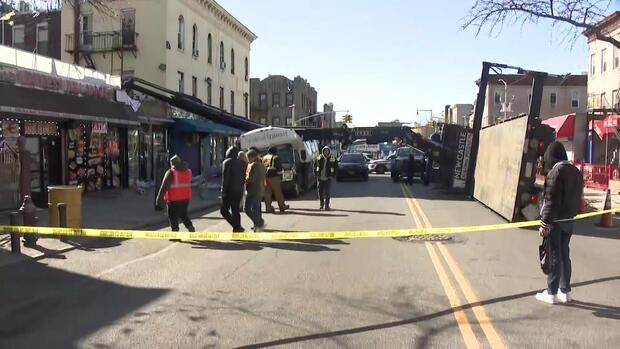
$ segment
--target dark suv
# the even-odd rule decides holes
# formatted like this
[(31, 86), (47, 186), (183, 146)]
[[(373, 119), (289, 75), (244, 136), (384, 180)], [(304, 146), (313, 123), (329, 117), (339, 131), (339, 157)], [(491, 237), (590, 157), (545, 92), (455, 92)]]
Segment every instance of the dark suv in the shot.
[(339, 181), (345, 178), (349, 178), (354, 177), (363, 179), (364, 181), (368, 181), (368, 162), (366, 158), (363, 154), (359, 153), (344, 153), (339, 159), (338, 163), (338, 167), (337, 180)]

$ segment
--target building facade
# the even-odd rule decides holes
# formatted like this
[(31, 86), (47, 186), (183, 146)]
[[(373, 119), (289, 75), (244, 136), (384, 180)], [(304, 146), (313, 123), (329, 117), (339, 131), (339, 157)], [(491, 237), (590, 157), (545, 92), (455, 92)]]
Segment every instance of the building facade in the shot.
[(455, 104), (451, 105), (447, 105), (445, 110), (444, 121), (447, 124), (454, 124), (463, 126), (467, 126), (470, 118), (473, 112), (474, 107), (473, 104)]
[[(588, 64), (589, 68), (588, 75), (588, 109), (605, 109), (609, 108), (618, 109), (619, 99), (618, 93), (620, 89), (620, 53), (616, 47), (610, 43), (599, 40), (597, 40), (595, 35), (588, 31), (585, 32), (588, 43)], [(603, 33), (611, 36), (617, 40), (620, 40), (620, 12), (615, 12), (603, 20), (597, 26)]]
[[(520, 115), (529, 111), (529, 104), (531, 96), (532, 77), (527, 75), (499, 74), (490, 76), (488, 83), (482, 123), (483, 127), (491, 125), (499, 121)], [(588, 77), (584, 75), (568, 75), (564, 77), (549, 76), (545, 81), (542, 100), (540, 117), (544, 119), (574, 113), (585, 113), (587, 109), (587, 91)]]
[(298, 76), (291, 80), (284, 76), (280, 75), (272, 75), (262, 80), (253, 77), (250, 82), (250, 105), (252, 120), (260, 123), (264, 125), (289, 127), (293, 126), (293, 118), (295, 118), (295, 126), (300, 127), (321, 127), (322, 123), (321, 116), (307, 118), (317, 113), (317, 91), (309, 84), (307, 80)]
[(57, 59), (61, 59), (61, 13), (58, 9), (54, 11), (40, 12), (18, 12), (13, 15), (6, 14), (7, 20), (0, 21), (0, 36), (2, 45), (10, 46), (25, 51)]
[(73, 62), (77, 59), (80, 65), (128, 78), (137, 77), (161, 86), (199, 98), (204, 103), (230, 113), (249, 118), (249, 98), (250, 46), (257, 36), (213, 0), (121, 0), (112, 2), (115, 15), (100, 12), (86, 4), (80, 9), (78, 35), (74, 34), (74, 8), (64, 3), (62, 9), (62, 61)]

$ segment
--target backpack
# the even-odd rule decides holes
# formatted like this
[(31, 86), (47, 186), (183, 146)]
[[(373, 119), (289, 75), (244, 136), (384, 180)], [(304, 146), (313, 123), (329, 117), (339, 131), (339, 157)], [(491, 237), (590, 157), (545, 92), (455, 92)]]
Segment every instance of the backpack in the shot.
[(546, 275), (550, 274), (553, 270), (555, 266), (557, 257), (553, 249), (552, 249), (550, 236), (548, 236), (543, 238), (541, 245), (539, 247), (539, 259), (541, 268), (544, 274)]

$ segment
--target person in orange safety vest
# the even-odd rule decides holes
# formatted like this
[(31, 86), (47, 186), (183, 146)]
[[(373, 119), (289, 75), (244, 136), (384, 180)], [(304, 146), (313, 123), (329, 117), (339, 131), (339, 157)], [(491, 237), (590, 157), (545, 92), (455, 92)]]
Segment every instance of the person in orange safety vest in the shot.
[(187, 165), (178, 155), (174, 155), (170, 161), (171, 167), (166, 173), (164, 177), (156, 199), (156, 210), (163, 209), (163, 202), (165, 201), (167, 205), (167, 211), (172, 231), (179, 231), (179, 218), (188, 230), (193, 233), (195, 229), (187, 213), (190, 200), (192, 196), (191, 182), (192, 176), (192, 172)]

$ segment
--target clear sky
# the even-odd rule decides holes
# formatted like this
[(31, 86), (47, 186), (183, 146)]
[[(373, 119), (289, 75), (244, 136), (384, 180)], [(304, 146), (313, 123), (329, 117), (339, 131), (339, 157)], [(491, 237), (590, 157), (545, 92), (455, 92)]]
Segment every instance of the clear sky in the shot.
[(486, 32), (476, 38), (474, 30), (461, 31), (460, 24), (474, 0), (427, 1), (416, 0), (217, 0), (220, 4), (259, 36), (252, 45), (251, 62), (251, 76), (261, 78), (276, 74), (291, 77), (300, 75), (308, 80), (318, 93), (318, 109), (322, 110), (323, 103), (333, 102), (337, 110), (348, 109), (356, 126), (374, 126), (379, 121), (390, 121), (397, 118), (411, 123), (428, 117), (428, 113), (415, 114), (417, 109), (432, 109), (438, 117), (446, 104), (473, 103), (477, 91), (474, 81), (480, 77), (482, 60), (513, 65), (558, 74), (587, 72), (587, 49), (585, 36), (574, 43), (561, 42), (562, 37), (551, 29), (550, 23), (545, 21), (536, 26), (532, 25), (505, 28), (499, 36), (489, 37)]

